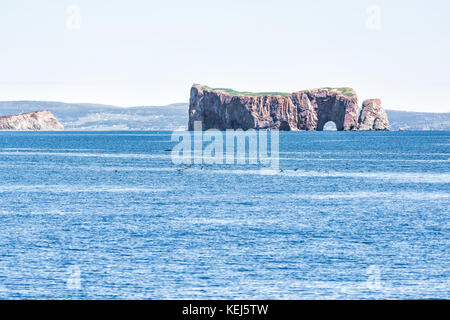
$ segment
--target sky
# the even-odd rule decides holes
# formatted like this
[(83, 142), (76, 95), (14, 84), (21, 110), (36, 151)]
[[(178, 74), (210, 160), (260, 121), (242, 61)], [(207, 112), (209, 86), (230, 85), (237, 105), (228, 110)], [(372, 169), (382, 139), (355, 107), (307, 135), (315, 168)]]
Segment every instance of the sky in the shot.
[(38, 100), (99, 103), (124, 106), (163, 105), (180, 102), (188, 102), (191, 84), (196, 83), (245, 91), (272, 91), (291, 92), (320, 87), (352, 87), (357, 91), (360, 103), (367, 98), (380, 98), (386, 109), (435, 112), (450, 112), (450, 0), (409, 1), (321, 0), (301, 1), (229, 0), (225, 1), (205, 0), (176, 1), (102, 0), (1, 0), (0, 5), (0, 100)]

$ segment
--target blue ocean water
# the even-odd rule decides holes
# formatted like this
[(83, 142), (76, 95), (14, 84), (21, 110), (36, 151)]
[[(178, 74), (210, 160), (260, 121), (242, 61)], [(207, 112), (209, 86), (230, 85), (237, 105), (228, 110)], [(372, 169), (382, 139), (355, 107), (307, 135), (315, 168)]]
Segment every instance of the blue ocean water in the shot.
[(182, 170), (172, 163), (168, 149), (175, 147), (168, 132), (0, 132), (0, 298), (21, 299), (118, 299), (125, 298), (148, 299), (269, 299), (450, 298), (450, 231), (449, 218), (450, 188), (450, 132), (280, 132), (280, 171), (274, 174), (263, 174), (256, 165), (196, 165)]

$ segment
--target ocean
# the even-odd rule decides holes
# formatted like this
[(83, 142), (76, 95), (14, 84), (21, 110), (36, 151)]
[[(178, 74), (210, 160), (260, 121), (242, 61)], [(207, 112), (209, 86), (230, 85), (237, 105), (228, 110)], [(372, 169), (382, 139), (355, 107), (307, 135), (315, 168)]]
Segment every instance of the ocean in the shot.
[(175, 165), (169, 151), (177, 144), (171, 141), (171, 132), (157, 131), (122, 132), (70, 132), (0, 132), (0, 298), (5, 299), (419, 299), (450, 299), (450, 132), (280, 132), (279, 153), (279, 170), (268, 174), (261, 170), (260, 164)]

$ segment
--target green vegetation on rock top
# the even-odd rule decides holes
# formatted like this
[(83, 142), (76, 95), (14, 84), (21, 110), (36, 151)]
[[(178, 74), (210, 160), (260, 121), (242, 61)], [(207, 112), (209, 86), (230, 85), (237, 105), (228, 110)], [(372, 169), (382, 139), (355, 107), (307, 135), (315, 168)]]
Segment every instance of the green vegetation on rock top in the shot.
[(286, 96), (290, 95), (290, 93), (280, 92), (253, 92), (241, 91), (243, 92), (232, 90), (234, 89), (222, 88), (212, 88), (212, 90), (218, 91), (222, 91), (232, 95), (243, 95), (250, 96), (269, 95), (277, 95)]
[(326, 87), (322, 89), (326, 89), (330, 91), (338, 91), (347, 96), (354, 96), (355, 94), (352, 88), (346, 87), (336, 88)]
[[(231, 95), (239, 95), (252, 96), (269, 95), (273, 95), (288, 96), (292, 93), (280, 92), (258, 92), (238, 91), (227, 88), (211, 88), (207, 86), (201, 86), (202, 88), (209, 89), (215, 91), (221, 91), (227, 93)], [(350, 97), (355, 95), (355, 93), (352, 88), (346, 87), (335, 88), (329, 87), (325, 87), (321, 89), (326, 89), (330, 91), (337, 91), (345, 95)]]

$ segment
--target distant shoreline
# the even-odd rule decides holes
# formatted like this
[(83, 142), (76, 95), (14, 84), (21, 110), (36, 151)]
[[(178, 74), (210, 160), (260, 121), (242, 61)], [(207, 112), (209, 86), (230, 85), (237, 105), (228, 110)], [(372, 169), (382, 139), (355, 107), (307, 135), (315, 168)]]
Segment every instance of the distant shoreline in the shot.
[[(188, 122), (188, 103), (179, 103), (161, 106), (124, 107), (83, 103), (78, 104), (74, 103), (51, 102), (47, 101), (0, 101), (0, 116), (16, 114), (46, 109), (51, 111), (64, 126), (67, 131), (134, 131), (138, 130), (151, 131), (157, 130), (161, 131), (186, 130)], [(391, 131), (395, 131), (401, 128), (410, 131), (445, 131), (450, 130), (450, 113), (415, 112), (411, 111), (402, 111), (386, 109), (390, 121)]]

